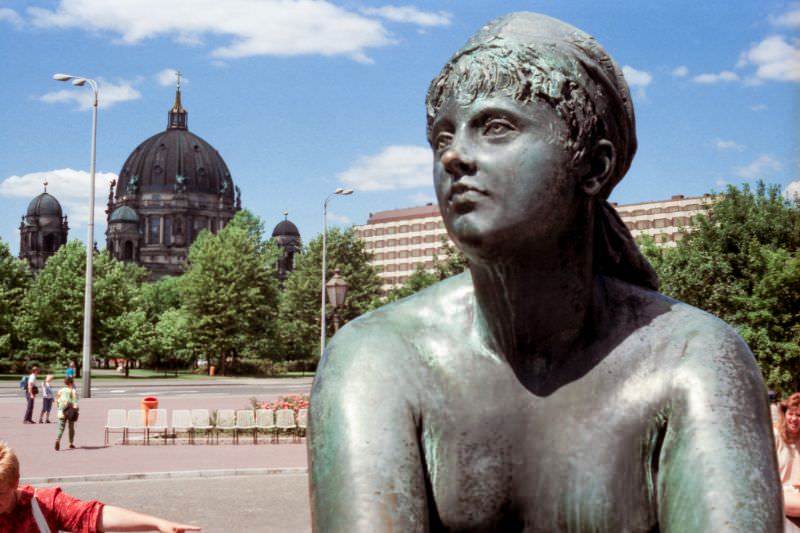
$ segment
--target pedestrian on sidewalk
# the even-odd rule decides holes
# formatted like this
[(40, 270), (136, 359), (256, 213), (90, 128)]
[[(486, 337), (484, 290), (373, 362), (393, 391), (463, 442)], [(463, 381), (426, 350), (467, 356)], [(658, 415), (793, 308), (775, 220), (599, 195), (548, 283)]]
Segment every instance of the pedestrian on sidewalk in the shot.
[(26, 533), (38, 531), (44, 533), (63, 531), (89, 533), (117, 531), (151, 531), (156, 530), (162, 533), (181, 533), (189, 531), (201, 531), (200, 527), (176, 523), (163, 519), (122, 508), (104, 504), (98, 501), (82, 501), (68, 495), (58, 487), (36, 489), (28, 485), (19, 486), (20, 472), (19, 461), (12, 449), (4, 442), (0, 441), (0, 531), (7, 533)]
[[(60, 442), (66, 425), (68, 429), (69, 448), (74, 448), (75, 422), (77, 420), (78, 404), (78, 394), (74, 386), (72, 377), (65, 377), (64, 382), (65, 386), (59, 390), (56, 399), (58, 411), (58, 429), (55, 444), (55, 451), (60, 450)], [(71, 414), (67, 416), (68, 406), (70, 406), (75, 413), (74, 419)]]
[(53, 374), (48, 374), (45, 379), (42, 385), (42, 399), (43, 403), (38, 422), (43, 423), (42, 417), (46, 415), (45, 423), (50, 423), (50, 415), (54, 398), (54, 394), (51, 385)]
[(32, 416), (34, 408), (35, 397), (38, 393), (37, 377), (39, 372), (38, 366), (33, 366), (30, 373), (25, 390), (26, 403), (27, 402), (25, 415), (23, 421), (25, 423), (33, 424)]
[(65, 376), (68, 377), (75, 378), (76, 369), (76, 365), (74, 361), (70, 361), (68, 368), (66, 370)]

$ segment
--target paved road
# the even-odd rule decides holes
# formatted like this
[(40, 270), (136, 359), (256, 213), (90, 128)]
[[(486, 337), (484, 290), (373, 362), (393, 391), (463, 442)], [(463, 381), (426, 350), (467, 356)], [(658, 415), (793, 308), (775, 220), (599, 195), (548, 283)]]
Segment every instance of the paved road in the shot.
[[(234, 395), (239, 396), (246, 396), (250, 395), (259, 397), (298, 393), (309, 393), (312, 378), (228, 379), (193, 380), (186, 381), (169, 379), (147, 380), (94, 380), (92, 384), (92, 398), (117, 398), (155, 396), (159, 398), (174, 397), (215, 396), (221, 397)], [(0, 381), (0, 400), (12, 399), (20, 400), (23, 396), (16, 382)], [(79, 379), (77, 386), (78, 391), (81, 392), (81, 384)], [(61, 382), (55, 385), (60, 388)]]
[(307, 475), (302, 474), (269, 475), (161, 480), (142, 480), (66, 483), (59, 484), (66, 492), (82, 499), (93, 499), (201, 526), (206, 533), (256, 532), (261, 533), (302, 533), (310, 531), (310, 523)]

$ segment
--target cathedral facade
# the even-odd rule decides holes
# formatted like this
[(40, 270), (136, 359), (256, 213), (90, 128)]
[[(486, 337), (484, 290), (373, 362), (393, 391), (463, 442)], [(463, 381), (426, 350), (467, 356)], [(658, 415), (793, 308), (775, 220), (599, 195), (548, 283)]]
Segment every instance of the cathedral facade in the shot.
[(188, 130), (188, 114), (182, 106), (180, 84), (176, 91), (175, 103), (168, 114), (168, 124), (166, 130), (151, 136), (134, 149), (123, 165), (117, 181), (111, 184), (107, 211), (106, 249), (117, 259), (134, 262), (148, 269), (154, 278), (182, 274), (190, 245), (204, 228), (215, 234), (224, 227), (241, 207), (240, 191), (234, 184), (226, 163), (214, 147)]
[(58, 200), (46, 191), (47, 181), (44, 185), (44, 192), (32, 199), (20, 224), (20, 252), (19, 257), (27, 262), (32, 271), (37, 272), (43, 268), (47, 259), (55, 253), (62, 245), (66, 243), (69, 229), (67, 219), (62, 212), (62, 208)]

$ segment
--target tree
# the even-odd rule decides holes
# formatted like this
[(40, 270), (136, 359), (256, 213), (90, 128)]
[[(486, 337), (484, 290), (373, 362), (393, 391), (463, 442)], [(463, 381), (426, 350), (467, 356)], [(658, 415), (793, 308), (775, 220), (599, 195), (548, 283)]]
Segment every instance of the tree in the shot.
[(651, 240), (642, 241), (642, 250), (659, 274), (662, 292), (716, 315), (733, 325), (754, 352), (768, 385), (777, 390), (787, 392), (800, 389), (800, 203), (782, 198), (779, 187), (759, 182), (753, 191), (746, 183), (739, 189), (731, 185), (713, 206), (709, 217), (700, 216), (692, 223), (691, 230), (673, 249), (657, 248)]
[(10, 360), (22, 346), (22, 342), (15, 332), (13, 325), (22, 308), (23, 297), (30, 284), (31, 276), (25, 262), (12, 256), (9, 246), (0, 240), (0, 360)]
[(452, 245), (448, 238), (443, 235), (441, 239), (440, 252), (444, 259), (440, 259), (438, 255), (434, 256), (434, 267), (438, 280), (443, 280), (454, 275), (464, 272), (468, 267), (468, 261), (461, 250)]
[[(304, 359), (317, 357), (319, 353), (322, 243), (321, 235), (314, 238), (302, 252), (296, 256), (295, 268), (285, 281), (279, 309), (279, 336), (284, 356), (293, 359)], [(343, 307), (338, 311), (341, 325), (369, 310), (372, 300), (379, 294), (381, 281), (370, 261), (372, 256), (366, 249), (363, 241), (357, 238), (352, 229), (342, 230), (335, 228), (327, 233), (327, 266), (326, 279), (330, 279), (336, 268), (340, 268), (340, 275), (348, 282), (349, 287)], [(326, 323), (327, 335), (333, 335), (332, 320)], [(332, 311), (329, 305), (328, 314)]]
[(278, 287), (274, 273), (277, 251), (274, 245), (265, 245), (262, 238), (260, 222), (254, 225), (255, 217), (247, 211), (241, 211), (216, 236), (204, 230), (190, 248), (186, 273), (182, 276), (179, 287), (183, 308), (189, 318), (189, 325), (193, 339), (207, 350), (208, 357), (218, 357), (220, 373), (225, 374), (226, 360), (248, 351), (248, 347), (259, 339), (270, 338), (277, 309)]

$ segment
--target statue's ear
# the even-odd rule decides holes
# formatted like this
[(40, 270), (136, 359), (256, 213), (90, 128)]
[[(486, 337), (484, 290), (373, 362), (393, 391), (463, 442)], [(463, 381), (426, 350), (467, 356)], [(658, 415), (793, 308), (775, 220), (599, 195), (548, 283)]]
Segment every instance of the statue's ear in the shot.
[(598, 140), (592, 149), (589, 164), (589, 170), (582, 178), (581, 183), (581, 187), (586, 194), (590, 196), (594, 196), (601, 191), (610, 178), (611, 173), (615, 166), (616, 156), (614, 145), (606, 139)]

